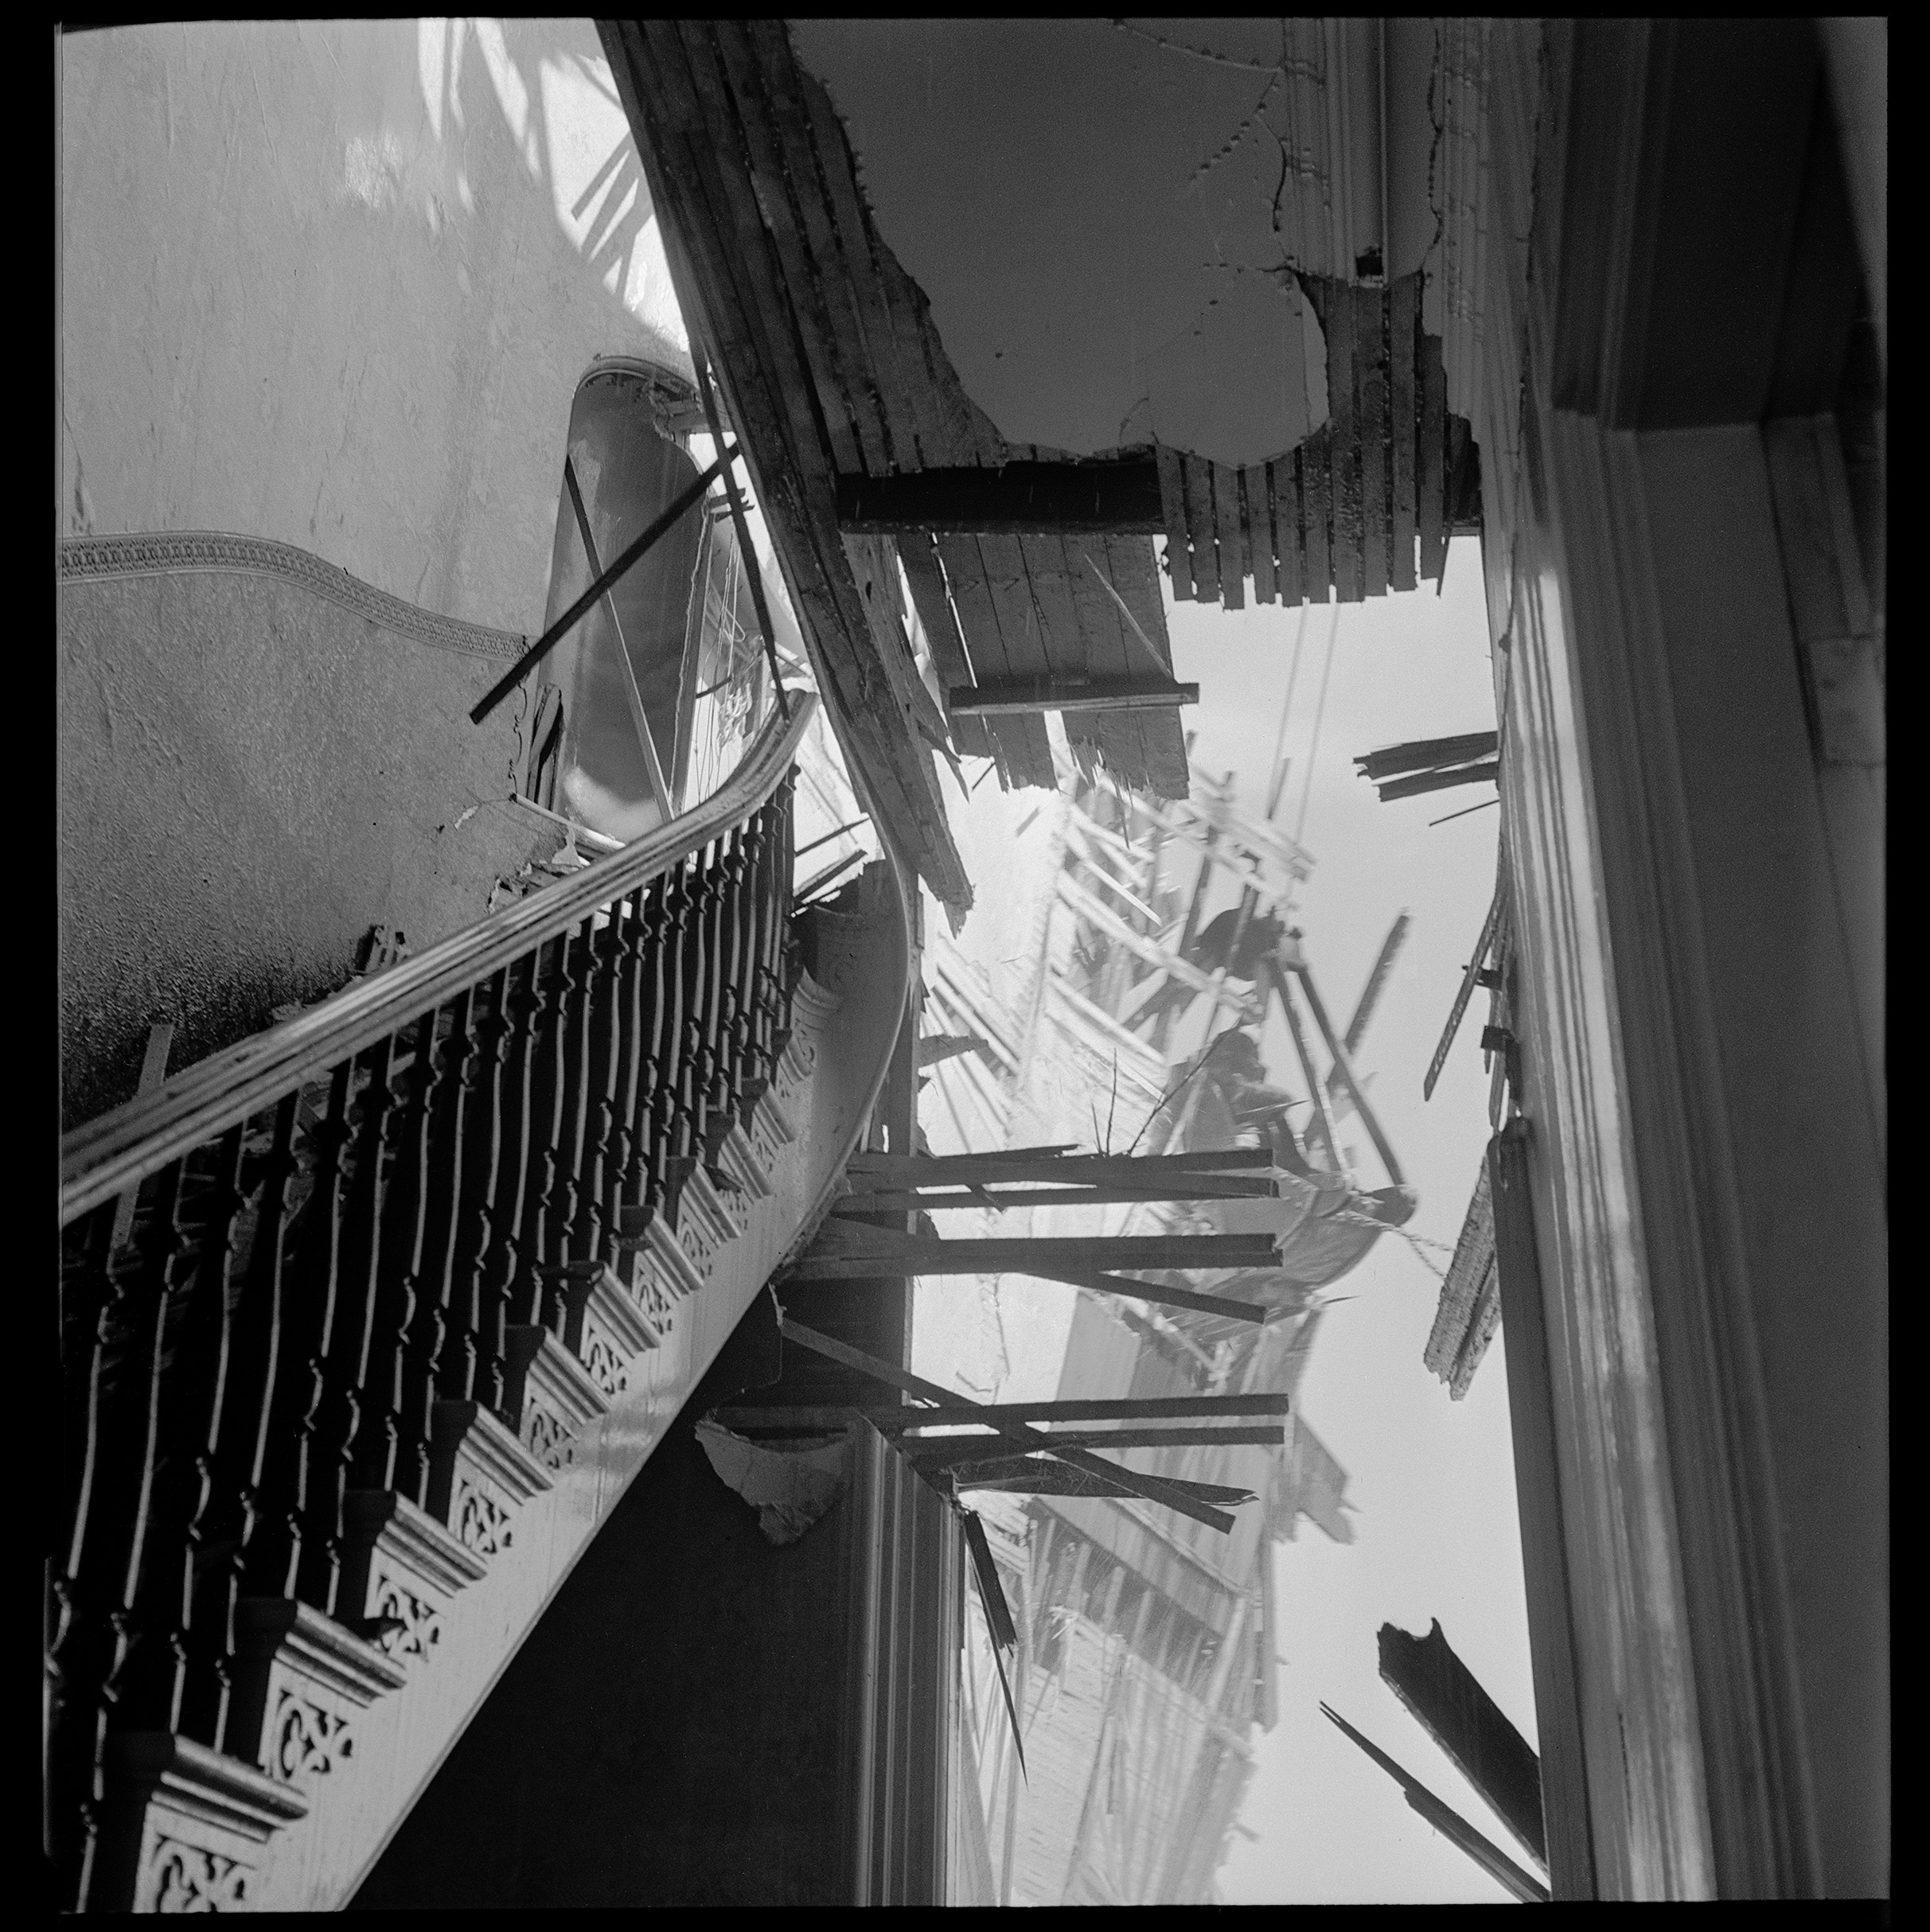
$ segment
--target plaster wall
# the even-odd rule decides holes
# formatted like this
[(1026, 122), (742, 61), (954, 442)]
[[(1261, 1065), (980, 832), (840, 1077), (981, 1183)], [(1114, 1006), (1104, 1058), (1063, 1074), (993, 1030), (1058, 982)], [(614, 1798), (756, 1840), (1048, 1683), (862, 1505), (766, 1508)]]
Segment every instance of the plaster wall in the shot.
[(674, 306), (634, 145), (590, 21), (407, 20), (125, 27), (64, 36), (60, 44), (60, 528), (70, 533), (197, 528), (270, 536), (312, 550), (390, 594), (468, 621), (532, 633), (540, 626), (571, 395), (592, 358), (617, 353), (680, 359)]
[(1335, 22), (1004, 21), (793, 21), (799, 60), (825, 84), (847, 127), (879, 232), (931, 301), (933, 318), (961, 381), (1008, 441), (1090, 454), (1152, 440), (1237, 465), (1281, 455), (1327, 420), (1324, 341), (1293, 272), (1351, 275), (1355, 243), (1386, 243), (1390, 275), (1419, 267), (1433, 239), (1428, 195), (1433, 37), (1429, 22)]
[(556, 835), (508, 800), (519, 743), (520, 699), (476, 729), (465, 714), (504, 660), (430, 647), (278, 577), (235, 572), (183, 571), (72, 582), (60, 591), (58, 699), (60, 1007), (64, 1124), (76, 1125), (132, 1095), (149, 1023), (166, 1018), (177, 1027), (170, 1065), (176, 1071), (270, 1023), (274, 1006), (332, 992), (353, 969), (357, 942), (373, 924), (400, 929), (415, 950), (485, 916), (493, 881), (556, 849)]

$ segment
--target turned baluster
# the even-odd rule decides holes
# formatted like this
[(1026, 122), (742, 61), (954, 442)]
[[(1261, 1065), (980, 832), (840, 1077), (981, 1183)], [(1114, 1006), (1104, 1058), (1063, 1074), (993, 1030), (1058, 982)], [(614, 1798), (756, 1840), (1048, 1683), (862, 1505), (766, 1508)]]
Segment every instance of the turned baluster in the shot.
[(578, 925), (557, 937), (538, 982), (543, 1004), (533, 1067), (529, 1176), (525, 1197), (521, 1268), (530, 1286), (526, 1310), (516, 1318), (559, 1330), (563, 1311), (546, 1271), (563, 1263), (575, 1183), (571, 1163), (579, 1143), (582, 1083), (572, 1077), (587, 965), (583, 928)]
[(715, 1026), (715, 1068), (711, 1092), (712, 1123), (706, 1153), (715, 1163), (730, 1129), (743, 1116), (743, 1083), (746, 1077), (745, 1035), (747, 1022), (744, 985), (748, 955), (746, 922), (749, 906), (750, 859), (744, 828), (739, 827), (722, 842), (719, 892), (718, 1003)]
[(427, 1494), (434, 1359), (440, 1338), (441, 1315), (424, 1291), (423, 1269), (431, 1188), (431, 1119), (443, 1081), (438, 1050), (440, 1012), (431, 1012), (411, 1026), (412, 1051), (402, 1078), (396, 1151), (381, 1206), (377, 1242), (376, 1303), (364, 1392), (365, 1408), (356, 1446), (354, 1474), (357, 1488), (397, 1490), (419, 1505)]
[(763, 867), (760, 897), (760, 942), (755, 968), (754, 1004), (760, 1077), (766, 1086), (774, 1080), (782, 1045), (779, 1038), (783, 1004), (782, 976), (790, 882), (788, 843), (779, 800), (772, 800), (762, 812)]
[(223, 1400), (232, 1332), (231, 1276), (235, 1222), (244, 1203), (240, 1186), (245, 1129), (240, 1123), (185, 1159), (174, 1221), (183, 1238), (174, 1283), (156, 1312), (146, 1396), (151, 1413), (148, 1478), (142, 1498), (142, 1545), (129, 1603), (135, 1639), (115, 1678), (114, 1731), (181, 1731), (190, 1674), (201, 1679), (194, 1703), (216, 1734), (226, 1702), (227, 1655), (218, 1632), (209, 1645), (190, 1643), (197, 1579), (209, 1556)]
[(140, 1260), (138, 1252), (123, 1248), (117, 1268), (112, 1238), (119, 1203), (109, 1200), (65, 1231), (64, 1240), (62, 1361), (66, 1538), (55, 1567), (53, 1619), (47, 1649), (49, 1735), (45, 1794), (47, 1852), (54, 1866), (58, 1904), (70, 1909), (84, 1898), (100, 1798), (99, 1752), (107, 1712), (103, 1696), (115, 1636), (109, 1614), (117, 1605), (107, 1574), (119, 1528), (113, 1517), (115, 1500), (123, 1490), (115, 1452), (127, 1435), (127, 1404), (114, 1401), (111, 1358), (129, 1331)]
[(583, 1135), (567, 1254), (572, 1264), (600, 1263), (606, 1258), (607, 1237), (612, 1230), (606, 1204), (615, 1170), (615, 1143), (626, 1023), (625, 1005), (626, 902), (608, 906), (603, 925), (586, 928), (587, 980), (579, 1073)]
[(263, 1514), (260, 1489), (267, 1457), (267, 1432), (283, 1339), (284, 1233), (297, 1161), (293, 1151), (300, 1094), (291, 1091), (275, 1108), (267, 1135), (243, 1150), (238, 1192), (252, 1205), (243, 1241), (237, 1238), (229, 1266), (237, 1282), (217, 1436), (213, 1448), (213, 1482), (201, 1539), (189, 1631), (189, 1669), (181, 1721), (183, 1733), (219, 1749), (227, 1726), (235, 1643), (235, 1614), (252, 1541)]
[(688, 1137), (680, 1133), (677, 1151), (686, 1161), (685, 1172), (707, 1153), (712, 1111), (711, 1101), (718, 1065), (717, 1031), (720, 1000), (723, 878), (720, 839), (707, 848), (699, 875), (696, 910), (691, 937), (691, 982), (696, 989), (688, 1018), (688, 1039), (684, 1079), (680, 1084)]
[(673, 867), (667, 878), (665, 921), (658, 945), (663, 991), (653, 1026), (652, 1116), (650, 1126), (649, 1204), (674, 1222), (676, 1190), (682, 1183), (678, 1166), (680, 1125), (685, 1122), (680, 1103), (688, 1042), (688, 1020), (692, 984), (688, 967), (688, 929), (695, 908), (690, 862), (684, 859)]
[(494, 1207), (502, 1151), (505, 1072), (513, 1026), (509, 1015), (510, 972), (505, 968), (471, 995), (468, 1018), (470, 1049), (463, 1065), (458, 1153), (461, 1174), (454, 1202), (454, 1225), (443, 1295), (451, 1324), (439, 1377), (440, 1393), (452, 1400), (476, 1400), (493, 1409), (500, 1407), (505, 1393), (501, 1297), (486, 1293)]
[[(613, 928), (622, 948), (617, 997), (619, 1039), (616, 1054), (617, 1074), (612, 1109), (613, 1128), (602, 1170), (602, 1225), (606, 1250), (621, 1231), (622, 1209), (637, 1198), (643, 1153), (643, 1108), (649, 1029), (652, 1023), (650, 956), (656, 949), (649, 926), (658, 897), (655, 882), (641, 887), (613, 912)], [(630, 1271), (627, 1261), (618, 1261), (618, 1272), (627, 1281)]]
[(363, 1056), (367, 1073), (351, 1120), (353, 1164), (341, 1217), (337, 1290), (329, 1332), (322, 1397), (317, 1415), (310, 1466), (315, 1478), (313, 1502), (301, 1539), (298, 1588), (301, 1597), (326, 1613), (333, 1613), (343, 1552), (343, 1502), (358, 1443), (365, 1433), (369, 1398), (365, 1388), (376, 1311), (380, 1221), (395, 1135), (402, 1116), (392, 1084), (398, 1057), (392, 1037), (382, 1041)]
[(509, 1030), (501, 1120), (501, 1139), (489, 1217), (490, 1238), (483, 1257), (482, 1295), (485, 1328), (500, 1338), (509, 1324), (532, 1322), (539, 1294), (526, 1226), (538, 1178), (535, 1146), (539, 1058), (547, 1005), (540, 972), (544, 948), (540, 944), (510, 968), (503, 1011)]
[(345, 1061), (331, 1074), (321, 1118), (313, 1118), (310, 1096), (298, 1095), (297, 1119), (305, 1130), (290, 1149), (294, 1159), (280, 1294), (280, 1333), (256, 1493), (254, 1521), (245, 1552), (244, 1588), (254, 1596), (283, 1597), (296, 1595), (304, 1529), (311, 1506), (327, 1360), (337, 1297), (345, 1176), (344, 1155), (353, 1134), (348, 1120), (355, 1064)]
[(748, 861), (747, 925), (747, 944), (743, 982), (743, 1093), (746, 1120), (768, 1087), (774, 1073), (770, 1051), (771, 1020), (766, 984), (771, 955), (774, 917), (773, 895), (774, 817), (768, 804), (751, 816), (747, 834)]

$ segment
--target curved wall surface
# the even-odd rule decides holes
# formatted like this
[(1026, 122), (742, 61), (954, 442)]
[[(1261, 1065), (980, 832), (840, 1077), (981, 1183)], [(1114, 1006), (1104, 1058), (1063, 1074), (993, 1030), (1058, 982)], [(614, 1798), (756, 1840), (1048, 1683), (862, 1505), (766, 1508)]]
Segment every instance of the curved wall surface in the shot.
[(316, 552), (384, 591), (454, 617), (532, 634), (540, 629), (571, 401), (583, 373), (599, 356), (647, 356), (682, 364), (681, 336), (634, 147), (590, 21), (218, 22), (75, 33), (60, 39), (60, 520), (64, 534), (216, 528), (275, 538)]
[(64, 547), (58, 613), (60, 931), (64, 1124), (71, 1126), (132, 1095), (149, 1023), (164, 1018), (176, 1026), (171, 1064), (177, 1069), (267, 1025), (274, 1006), (332, 991), (354, 968), (357, 944), (374, 924), (399, 929), (415, 949), (485, 916), (494, 880), (555, 847), (555, 835), (507, 800), (521, 748), (521, 695), (478, 729), (466, 716), (521, 640), (407, 609), (311, 556), (261, 541), (202, 532), (107, 539)]

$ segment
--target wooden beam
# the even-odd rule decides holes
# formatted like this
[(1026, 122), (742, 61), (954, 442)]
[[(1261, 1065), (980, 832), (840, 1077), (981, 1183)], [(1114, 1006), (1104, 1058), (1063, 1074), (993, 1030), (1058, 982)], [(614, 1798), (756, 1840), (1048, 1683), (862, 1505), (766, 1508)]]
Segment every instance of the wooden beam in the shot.
[(1344, 1165), (1325, 1090), (1316, 1073), (1300, 1019), (1289, 990), (1289, 974), (1270, 960), (1266, 965), (1282, 1009), (1310, 1096), (1314, 1103), (1320, 1129), (1326, 1140), (1328, 1154), (1338, 1170), (1344, 1172)]
[[(879, 1381), (931, 1401), (955, 1405), (961, 1402), (957, 1395), (856, 1350), (780, 1315), (780, 1333), (786, 1339)], [(1086, 1451), (1067, 1449), (1062, 1459), (1117, 1483), (1137, 1497), (1169, 1507), (1222, 1533), (1230, 1533), (1235, 1525), (1232, 1516), (1199, 1503), (1164, 1480), (1114, 1465)], [(1027, 1451), (1043, 1450), (1056, 1453), (1050, 1435), (1021, 1423), (1010, 1422), (997, 1424), (1000, 1434)]]
[(926, 469), (882, 477), (844, 475), (837, 479), (836, 504), (839, 528), (848, 533), (891, 534), (912, 530), (1013, 534), (1166, 534), (1156, 463), (1149, 458), (1089, 463), (1012, 462), (999, 468)]
[(849, 1258), (887, 1258), (918, 1264), (906, 1271), (927, 1273), (971, 1273), (1028, 1271), (1031, 1264), (1087, 1268), (1269, 1268), (1279, 1264), (1273, 1236), (1267, 1233), (1176, 1236), (1086, 1236), (948, 1240), (907, 1235), (841, 1224), (853, 1236), (848, 1254), (821, 1246), (807, 1257), (807, 1265), (820, 1259), (840, 1264)]
[(861, 1190), (839, 1199), (833, 1213), (990, 1207), (999, 1209), (1082, 1204), (1109, 1205), (1132, 1202), (1277, 1198), (1277, 1185), (1273, 1182), (1228, 1178), (1203, 1178), (1184, 1182), (1152, 1182), (1136, 1186), (1117, 1184), (1080, 1187), (993, 1190), (981, 1187), (940, 1194), (922, 1190)]
[(1119, 677), (1099, 680), (1079, 680), (1043, 676), (1018, 676), (989, 680), (977, 684), (954, 687), (947, 692), (947, 708), (953, 715), (962, 716), (1059, 711), (1106, 711), (1154, 706), (1177, 707), (1199, 703), (1199, 685), (1149, 677)]
[[(1020, 1272), (1087, 1290), (1226, 1319), (1264, 1324), (1268, 1311), (1261, 1306), (1137, 1280), (1070, 1263), (1036, 1260), (1004, 1269), (927, 1264), (918, 1256), (860, 1251), (810, 1256), (793, 1266), (785, 1279), (803, 1285), (820, 1280), (900, 1280), (911, 1276), (939, 1276), (1004, 1272)], [(956, 1247), (963, 1244), (944, 1242), (933, 1246)]]
[(1176, 453), (1162, 445), (1156, 446), (1156, 462), (1160, 489), (1164, 533), (1167, 538), (1166, 560), (1175, 601), (1190, 601), (1196, 597), (1191, 566), (1190, 538), (1187, 525), (1179, 458)]
[[(1287, 1435), (1284, 1424), (1276, 1423), (1213, 1426), (1125, 1426), (1103, 1430), (1054, 1431), (1051, 1439), (1056, 1443), (1087, 1448), (1144, 1448), (1225, 1446), (1283, 1447)], [(902, 1446), (922, 1460), (957, 1460), (984, 1454), (991, 1439), (981, 1435), (946, 1435), (907, 1436)]]
[(731, 1407), (716, 1410), (714, 1419), (733, 1430), (805, 1432), (840, 1428), (852, 1420), (864, 1420), (887, 1434), (979, 1422), (992, 1428), (1005, 1420), (1033, 1423), (1176, 1420), (1258, 1416), (1287, 1416), (1291, 1399), (1284, 1393), (1268, 1392), (1221, 1396), (1101, 1397), (988, 1404), (956, 1396), (926, 1408), (843, 1404)]
[[(1011, 1494), (1105, 1497), (1120, 1497), (1133, 1494), (1116, 1482), (1049, 1459), (1005, 1457), (944, 1470), (957, 1490), (988, 1490)], [(1257, 1500), (1252, 1490), (1171, 1477), (1165, 1478), (1176, 1490), (1202, 1503), (1230, 1506)]]
[(1538, 1760), (1536, 1754), (1452, 1649), (1437, 1618), (1425, 1637), (1417, 1638), (1390, 1623), (1382, 1625), (1377, 1638), (1381, 1679), (1388, 1685), (1530, 1855), (1546, 1868), (1547, 1858)]
[(1326, 1716), (1400, 1785), (1409, 1805), (1521, 1902), (1548, 1903), (1547, 1890), (1390, 1758), (1323, 1702), (1320, 1707)]
[(1344, 1046), (1336, 1034), (1312, 980), (1310, 969), (1304, 966), (1297, 969), (1297, 975), (1315, 1022), (1328, 1047), (1334, 1068), (1338, 1070), (1393, 1184), (1396, 1188), (1404, 1185), (1404, 1178), (1394, 1154), (1355, 1074)]
[(1376, 789), (1379, 802), (1393, 802), (1403, 798), (1472, 783), (1498, 782), (1499, 763), (1496, 760), (1445, 769), (1418, 773), (1379, 782)]
[(910, 1186), (958, 1185), (980, 1182), (1006, 1185), (1021, 1179), (1055, 1182), (1133, 1182), (1199, 1174), (1230, 1174), (1273, 1167), (1273, 1154), (1265, 1147), (1229, 1147), (1153, 1156), (1077, 1155), (1069, 1147), (1024, 1148), (937, 1157), (922, 1155), (899, 1158), (864, 1152), (852, 1155), (848, 1171), (876, 1182)]

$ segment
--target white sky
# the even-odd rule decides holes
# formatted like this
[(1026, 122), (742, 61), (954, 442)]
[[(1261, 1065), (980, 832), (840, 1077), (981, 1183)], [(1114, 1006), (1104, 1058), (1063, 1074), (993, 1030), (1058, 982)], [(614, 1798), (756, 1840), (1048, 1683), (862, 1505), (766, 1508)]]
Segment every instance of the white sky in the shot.
[[(1500, 1825), (1378, 1677), (1376, 1632), (1384, 1621), (1421, 1635), (1437, 1617), (1458, 1653), (1531, 1743), (1535, 1732), (1502, 1342), (1498, 1335), (1461, 1403), (1421, 1365), (1439, 1286), (1406, 1242), (1390, 1236), (1334, 1291), (1355, 1296), (1326, 1315), (1300, 1392), (1308, 1420), (1347, 1470), (1357, 1541), (1338, 1545), (1312, 1525), (1277, 1551), (1279, 1723), (1255, 1739), (1256, 1766), (1234, 1848), (1218, 1877), (1224, 1895), (1238, 1903), (1506, 1900), (1508, 1895), (1411, 1810), (1395, 1784), (1319, 1713), (1324, 1700), (1511, 1855), (1526, 1863)], [(1477, 539), (1455, 541), (1441, 597), (1431, 587), (1342, 609), (1302, 838), (1316, 860), (1298, 918), (1319, 988), (1336, 1026), (1343, 1025), (1394, 917), (1406, 908), (1413, 923), (1357, 1058), (1382, 1124), (1421, 1202), (1410, 1228), (1451, 1247), (1472, 1190), (1488, 1132), (1477, 995), (1432, 1100), (1422, 1104), (1420, 1085), (1494, 889), (1498, 812), (1491, 807), (1432, 828), (1428, 822), (1493, 797), (1492, 786), (1461, 787), (1383, 806), (1351, 760), (1386, 743), (1492, 728), (1492, 692)], [(1168, 605), (1177, 676), (1201, 684), (1195, 757), (1209, 769), (1239, 773), (1243, 804), (1261, 812), (1299, 616), (1278, 608)], [(1291, 832), (1299, 814), (1332, 611), (1310, 610), (1286, 747), (1293, 762), (1277, 819)], [(1302, 1085), (1278, 1021), (1267, 1042), (1269, 1066)]]

